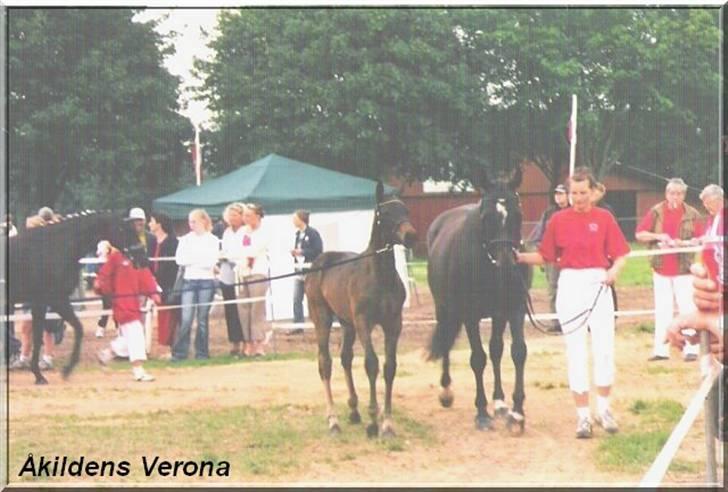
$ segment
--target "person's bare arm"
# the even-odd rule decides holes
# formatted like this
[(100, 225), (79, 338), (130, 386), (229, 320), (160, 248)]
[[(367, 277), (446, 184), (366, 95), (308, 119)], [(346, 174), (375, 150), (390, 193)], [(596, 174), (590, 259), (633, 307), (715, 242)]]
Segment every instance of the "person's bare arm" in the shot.
[(542, 265), (546, 262), (541, 253), (537, 252), (516, 252), (516, 259), (518, 263), (523, 263), (533, 265)]

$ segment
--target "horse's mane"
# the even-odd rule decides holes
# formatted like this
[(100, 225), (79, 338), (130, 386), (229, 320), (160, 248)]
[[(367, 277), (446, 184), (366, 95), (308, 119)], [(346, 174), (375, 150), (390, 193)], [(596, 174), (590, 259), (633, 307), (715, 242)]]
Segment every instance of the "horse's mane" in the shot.
[(65, 229), (86, 221), (90, 218), (99, 218), (111, 216), (112, 212), (110, 211), (104, 211), (86, 210), (82, 212), (72, 213), (61, 216), (57, 216), (51, 221), (46, 222), (44, 225), (25, 229), (24, 233), (30, 233), (34, 231), (50, 230), (54, 229), (56, 230)]

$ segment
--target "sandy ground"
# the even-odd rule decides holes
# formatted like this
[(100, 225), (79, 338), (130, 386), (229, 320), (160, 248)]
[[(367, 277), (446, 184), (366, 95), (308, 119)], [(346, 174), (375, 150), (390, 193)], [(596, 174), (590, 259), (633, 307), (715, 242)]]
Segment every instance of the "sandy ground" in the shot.
[[(526, 368), (526, 433), (519, 437), (510, 436), (500, 420), (493, 431), (477, 432), (474, 428), (474, 385), (466, 339), (462, 333), (452, 357), (454, 405), (446, 410), (438, 404), (440, 364), (424, 362), (422, 354), (432, 326), (408, 325), (403, 334), (393, 400), (397, 411), (433, 427), (435, 446), (409, 446), (404, 452), (367, 455), (365, 468), (357, 459), (333, 464), (312, 462), (302, 470), (270, 478), (270, 483), (301, 483), (350, 484), (366, 482), (408, 484), (461, 483), (489, 485), (554, 486), (559, 485), (636, 484), (646, 470), (627, 472), (600, 469), (593, 457), (605, 434), (598, 427), (592, 440), (574, 440), (575, 412), (567, 389), (563, 340), (527, 329), (529, 356)], [(280, 404), (323, 404), (323, 393), (314, 359), (246, 362), (244, 373), (233, 370), (238, 365), (154, 369), (157, 381), (146, 386), (131, 381), (128, 371), (103, 371), (94, 365), (92, 353), (109, 340), (93, 339), (93, 321), (87, 321), (81, 369), (64, 382), (57, 371), (47, 372), (50, 386), (35, 386), (30, 372), (11, 372), (9, 390), (9, 435), (11, 448), (16, 437), (33, 432), (33, 415), (73, 415), (79, 418), (120, 415), (132, 412), (150, 413), (165, 410), (219, 408), (248, 405), (260, 408)], [(635, 328), (639, 321), (621, 321), (617, 328), (617, 381), (612, 405), (624, 429), (634, 428), (638, 418), (627, 410), (635, 400), (670, 399), (687, 406), (699, 383), (698, 365), (685, 363), (676, 356), (663, 364), (665, 370), (648, 372), (646, 358), (650, 355), (651, 335)], [(681, 447), (677, 458), (692, 462), (704, 460), (703, 424), (700, 416)], [(316, 351), (311, 333), (302, 336), (276, 335), (275, 351)], [(651, 289), (621, 289), (622, 309), (649, 307)], [(212, 355), (227, 353), (224, 324), (219, 311), (213, 317)], [(405, 320), (431, 319), (432, 307), (428, 292), (419, 291), (420, 303), (406, 311)], [(686, 485), (703, 481), (702, 464), (699, 472), (669, 472), (665, 484)], [(360, 350), (357, 346), (354, 372), (360, 399), (366, 405), (367, 383)], [(334, 398), (341, 404), (348, 398), (342, 372), (335, 356), (333, 384)], [(505, 391), (508, 396), (513, 390), (513, 367), (506, 348), (503, 363)], [(489, 362), (485, 375), (487, 397), (491, 398), (492, 374)], [(70, 346), (70, 330), (57, 354), (62, 358)], [(536, 310), (545, 310), (544, 297), (536, 293)], [(337, 355), (338, 337), (333, 337), (332, 352)], [(489, 327), (484, 322), (482, 329), (486, 338)], [(365, 406), (359, 405), (366, 420)], [(381, 352), (381, 336), (376, 339)]]

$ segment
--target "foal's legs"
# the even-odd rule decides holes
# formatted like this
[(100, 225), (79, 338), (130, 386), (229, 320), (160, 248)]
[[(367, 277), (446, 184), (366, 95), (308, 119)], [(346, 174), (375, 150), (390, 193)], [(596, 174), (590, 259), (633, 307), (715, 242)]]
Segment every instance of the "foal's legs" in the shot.
[(351, 423), (356, 424), (361, 423), (361, 417), (358, 411), (358, 397), (355, 389), (352, 372), (353, 348), (355, 337), (355, 333), (353, 325), (345, 323), (344, 321), (340, 320), (342, 328), (342, 337), (341, 360), (349, 393), (348, 405), (351, 411), (349, 418)]
[(489, 342), (489, 347), (490, 355), (493, 367), (494, 379), (494, 386), (493, 397), (495, 409), (494, 413), (496, 417), (505, 417), (508, 412), (508, 408), (504, 400), (504, 394), (502, 386), (501, 371), (501, 363), (504, 346), (503, 336), (505, 329), (506, 321), (503, 317), (497, 316), (492, 316), (492, 330)]
[(379, 362), (371, 340), (371, 331), (372, 327), (364, 316), (358, 315), (354, 321), (357, 333), (365, 351), (365, 367), (370, 386), (370, 401), (368, 409), (369, 416), (372, 422), (367, 428), (367, 433), (368, 437), (373, 437), (377, 436), (379, 431), (378, 422), (379, 409), (377, 401), (376, 388), (376, 382), (379, 370)]
[(471, 352), (470, 363), (475, 377), (476, 387), (476, 393), (475, 404), (477, 412), (475, 420), (477, 429), (481, 430), (485, 429), (492, 430), (492, 419), (487, 411), (487, 400), (484, 389), (483, 380), (483, 374), (487, 361), (487, 356), (484, 351), (482, 345), (479, 328), (479, 320), (469, 320), (465, 322), (467, 334), (471, 348)]
[(34, 304), (31, 305), (32, 321), (33, 348), (31, 362), (31, 369), (36, 379), (35, 384), (39, 385), (49, 383), (41, 373), (39, 366), (39, 358), (41, 346), (43, 339), (43, 332), (45, 324), (46, 308), (46, 304)]
[(332, 322), (332, 314), (328, 307), (316, 302), (309, 301), (309, 306), (310, 316), (315, 326), (318, 348), (318, 366), (320, 377), (324, 386), (326, 401), (326, 413), (330, 433), (335, 434), (341, 431), (338, 424), (338, 420), (335, 412), (331, 388), (332, 361), (329, 348), (330, 331)]
[(385, 390), (385, 400), (384, 413), (382, 427), (382, 437), (388, 437), (394, 436), (391, 407), (393, 384), (396, 372), (397, 364), (397, 349), (398, 339), (401, 333), (402, 321), (400, 313), (393, 321), (382, 324), (385, 337), (385, 359), (384, 368)]
[(68, 378), (73, 369), (77, 364), (79, 360), (81, 343), (83, 336), (83, 329), (81, 324), (68, 301), (51, 306), (51, 309), (55, 311), (61, 318), (72, 326), (74, 331), (74, 341), (72, 353), (67, 365), (63, 369), (62, 374), (64, 378)]
[(508, 429), (523, 434), (525, 423), (525, 415), (523, 409), (523, 403), (525, 399), (524, 380), (524, 371), (527, 354), (527, 348), (524, 335), (524, 314), (522, 310), (516, 310), (511, 316), (509, 321), (512, 341), (511, 348), (511, 355), (515, 368), (515, 375), (516, 379), (513, 397), (514, 406), (508, 417)]

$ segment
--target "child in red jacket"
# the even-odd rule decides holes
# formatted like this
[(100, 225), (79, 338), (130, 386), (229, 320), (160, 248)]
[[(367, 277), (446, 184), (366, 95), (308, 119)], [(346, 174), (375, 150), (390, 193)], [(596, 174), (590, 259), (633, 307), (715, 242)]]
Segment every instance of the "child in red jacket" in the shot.
[(97, 293), (112, 297), (112, 307), (113, 317), (118, 326), (121, 337), (111, 343), (111, 347), (98, 352), (99, 361), (106, 365), (113, 357), (112, 349), (118, 354), (123, 356), (127, 351), (135, 380), (143, 382), (153, 381), (154, 377), (147, 373), (143, 367), (143, 362), (147, 359), (146, 355), (144, 329), (142, 323), (142, 299), (146, 296), (150, 297), (156, 304), (160, 304), (159, 288), (147, 264), (145, 253), (138, 248), (132, 247), (122, 252), (113, 247), (106, 261), (98, 273), (94, 286)]

